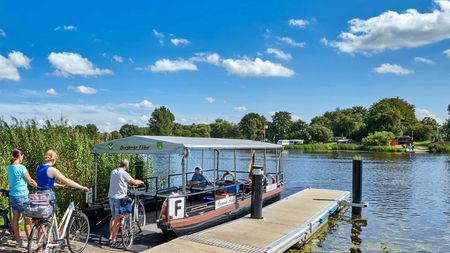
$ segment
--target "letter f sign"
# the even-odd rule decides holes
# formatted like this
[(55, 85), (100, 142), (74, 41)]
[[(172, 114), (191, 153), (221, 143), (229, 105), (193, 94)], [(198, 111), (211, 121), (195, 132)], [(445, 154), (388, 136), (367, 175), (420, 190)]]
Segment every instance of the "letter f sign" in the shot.
[(181, 202), (182, 204), (182, 200), (176, 200), (175, 203), (175, 217), (178, 217), (178, 212), (181, 208), (182, 210)]

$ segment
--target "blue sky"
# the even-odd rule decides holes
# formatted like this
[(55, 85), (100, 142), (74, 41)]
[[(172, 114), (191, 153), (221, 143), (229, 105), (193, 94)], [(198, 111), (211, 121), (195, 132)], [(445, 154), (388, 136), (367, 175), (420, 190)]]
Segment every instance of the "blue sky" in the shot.
[(62, 114), (73, 124), (97, 123), (105, 131), (117, 129), (124, 123), (144, 125), (155, 106), (165, 105), (171, 109), (179, 123), (203, 123), (222, 118), (236, 122), (247, 112), (258, 112), (269, 118), (271, 112), (285, 110), (306, 121), (326, 111), (358, 105), (367, 107), (381, 98), (398, 96), (415, 105), (418, 117), (429, 116), (446, 119), (446, 109), (450, 101), (449, 67), (450, 63), (450, 45), (450, 1), (398, 1), (350, 1), (298, 1), (139, 1), (127, 2), (75, 1), (70, 3), (58, 1), (8, 1), (0, 0), (0, 116), (7, 120), (11, 117), (43, 119), (59, 118)]

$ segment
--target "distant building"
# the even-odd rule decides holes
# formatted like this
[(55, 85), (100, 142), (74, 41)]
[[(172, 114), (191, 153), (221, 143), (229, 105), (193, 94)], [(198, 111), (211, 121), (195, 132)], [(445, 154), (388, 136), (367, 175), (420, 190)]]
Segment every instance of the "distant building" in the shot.
[(350, 143), (352, 140), (346, 137), (334, 137), (333, 140), (334, 141), (339, 144), (340, 143)]
[(409, 136), (396, 136), (391, 142), (391, 146), (404, 145), (414, 144), (413, 143), (413, 138)]
[(304, 140), (298, 139), (294, 139), (290, 140), (279, 140), (278, 139), (277, 144), (282, 145), (287, 145), (302, 144), (304, 143)]

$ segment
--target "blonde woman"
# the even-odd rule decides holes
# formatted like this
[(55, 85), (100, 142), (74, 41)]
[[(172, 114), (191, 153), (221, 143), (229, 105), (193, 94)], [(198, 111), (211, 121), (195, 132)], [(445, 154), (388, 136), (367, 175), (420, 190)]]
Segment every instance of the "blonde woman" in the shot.
[(67, 186), (85, 191), (88, 191), (88, 188), (81, 185), (63, 175), (58, 169), (54, 166), (58, 157), (56, 152), (53, 150), (48, 150), (45, 155), (44, 160), (44, 164), (39, 165), (36, 170), (37, 188), (37, 193), (46, 193), (50, 194), (50, 199), (53, 203), (55, 201), (54, 186), (63, 186), (54, 182), (57, 180)]
[[(19, 227), (19, 223), (20, 215), (24, 213), (26, 209), (29, 204), (28, 196), (29, 192), (27, 185), (32, 185), (30, 186), (37, 187), (36, 182), (32, 179), (27, 170), (25, 166), (21, 164), (24, 158), (24, 155), (22, 151), (18, 149), (14, 149), (12, 152), (12, 157), (10, 163), (7, 168), (7, 176), (10, 189), (9, 195), (11, 206), (13, 213), (13, 231), (15, 236), (16, 242), (16, 247), (25, 247), (26, 243), (21, 240)], [(31, 231), (31, 223), (29, 218), (25, 216), (24, 220), (25, 224), (25, 232), (28, 239)]]

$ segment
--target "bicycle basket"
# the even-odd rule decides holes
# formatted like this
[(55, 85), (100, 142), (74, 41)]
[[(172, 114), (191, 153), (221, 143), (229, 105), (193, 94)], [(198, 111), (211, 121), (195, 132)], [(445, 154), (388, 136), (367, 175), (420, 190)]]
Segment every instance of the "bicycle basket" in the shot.
[(29, 205), (26, 210), (26, 215), (27, 215), (33, 218), (41, 219), (45, 219), (50, 218), (53, 214), (53, 205), (50, 204), (50, 198), (49, 194), (30, 194), (29, 197)]

